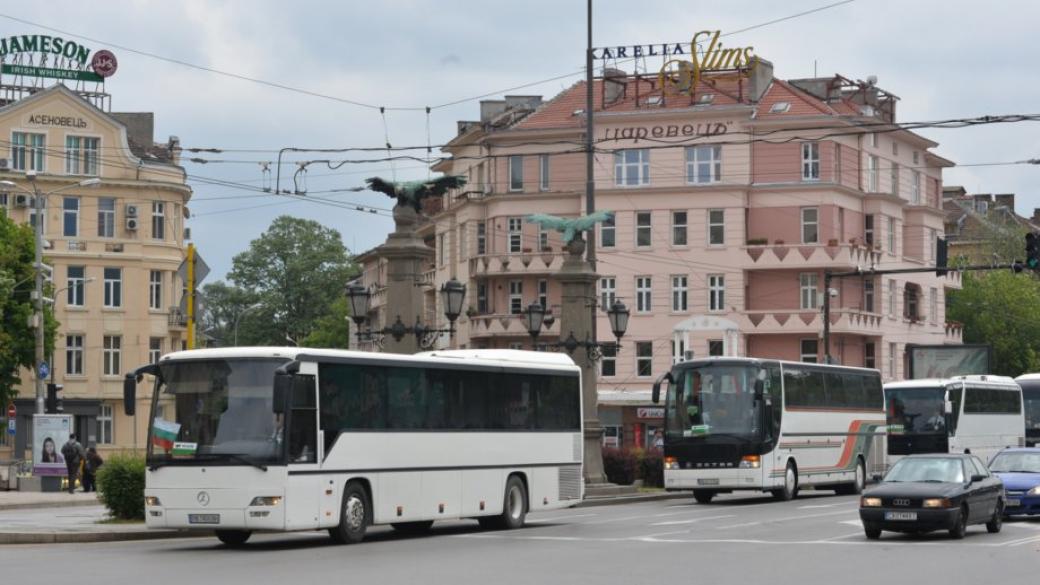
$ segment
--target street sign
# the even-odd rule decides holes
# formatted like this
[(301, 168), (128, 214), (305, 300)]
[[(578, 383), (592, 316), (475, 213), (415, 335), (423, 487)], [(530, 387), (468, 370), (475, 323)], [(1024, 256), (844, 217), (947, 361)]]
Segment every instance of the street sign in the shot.
[[(210, 269), (198, 253), (196, 252), (194, 256), (195, 260), (194, 275), (194, 279), (196, 286), (203, 281), (210, 272)], [(187, 283), (188, 276), (187, 267), (187, 261), (185, 260), (180, 265), (177, 271), (177, 274), (180, 278), (182, 282)]]
[(10, 418), (15, 418), (17, 414), (16, 408), (14, 404), (13, 403), (8, 405), (7, 410), (7, 416), (10, 420)]
[(7, 433), (10, 435), (16, 435), (16, 417), (17, 413), (15, 405), (13, 403), (8, 405), (7, 412)]
[(39, 378), (44, 379), (48, 377), (50, 373), (49, 365), (45, 360), (39, 364), (38, 369)]

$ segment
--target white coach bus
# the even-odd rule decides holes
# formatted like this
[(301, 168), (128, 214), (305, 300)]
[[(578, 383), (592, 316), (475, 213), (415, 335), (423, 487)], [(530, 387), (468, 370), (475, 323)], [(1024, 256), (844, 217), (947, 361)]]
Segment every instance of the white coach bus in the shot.
[(475, 518), (485, 527), (512, 528), (523, 526), (527, 512), (567, 507), (582, 499), (582, 428), (580, 371), (565, 354), (500, 350), (438, 351), (412, 356), (298, 348), (254, 347), (181, 351), (128, 374), (124, 386), (125, 408), (133, 414), (136, 388), (145, 373), (154, 376), (146, 473), (146, 523), (149, 528), (212, 529), (228, 545), (242, 545), (254, 531), (296, 531), (326, 529), (337, 542), (359, 542), (370, 525), (389, 524), (400, 531), (424, 531), (436, 520)]
[(987, 462), (999, 451), (1006, 447), (1024, 446), (1025, 440), (1025, 419), (1023, 413), (1022, 388), (1010, 377), (987, 375), (967, 375), (946, 379), (919, 379), (885, 384), (888, 431), (888, 452), (891, 463), (902, 456), (918, 453), (972, 453)]
[(716, 494), (740, 490), (768, 491), (781, 500), (793, 499), (801, 488), (833, 489), (841, 493), (860, 493), (868, 476), (885, 471), (883, 383), (877, 370), (805, 363), (729, 357), (700, 359), (679, 363), (654, 384), (654, 401), (658, 402), (661, 384), (668, 384), (665, 399), (665, 488), (671, 490), (692, 490), (698, 503), (709, 503)]

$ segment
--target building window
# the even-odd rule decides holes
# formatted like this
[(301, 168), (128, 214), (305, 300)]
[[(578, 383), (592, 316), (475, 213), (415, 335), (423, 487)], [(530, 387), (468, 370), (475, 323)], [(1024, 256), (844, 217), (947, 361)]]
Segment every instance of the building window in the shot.
[(717, 312), (725, 310), (725, 279), (724, 275), (708, 275), (709, 291), (709, 311)]
[(523, 191), (523, 157), (519, 155), (511, 155), (508, 160), (509, 162), (509, 191)]
[(864, 216), (864, 240), (867, 246), (873, 247), (875, 239), (874, 236), (874, 224), (875, 216), (872, 214), (868, 214)]
[(103, 375), (108, 376), (116, 376), (120, 375), (121, 367), (120, 361), (121, 353), (121, 336), (111, 336), (107, 335), (103, 337)]
[(686, 344), (685, 339), (680, 338), (679, 340), (673, 339), (671, 343), (672, 364), (677, 364), (682, 362), (685, 360)]
[(920, 172), (915, 169), (912, 173), (912, 177), (910, 198), (911, 204), (918, 205), (921, 203), (920, 190)]
[(814, 243), (818, 243), (819, 240), (818, 208), (801, 208), (801, 223), (802, 243), (809, 244)]
[(671, 277), (672, 289), (672, 312), (685, 312), (688, 308), (688, 277), (685, 275), (674, 275)]
[(12, 136), (11, 157), (11, 165), (14, 170), (23, 171), (31, 170), (40, 172), (44, 172), (45, 134), (14, 132)]
[(887, 239), (889, 253), (894, 254), (896, 253), (896, 221), (894, 217), (887, 217), (888, 230)]
[(639, 313), (649, 313), (652, 308), (652, 278), (647, 276), (642, 277), (637, 277), (636, 282), (636, 290), (637, 306), (636, 311)]
[(446, 233), (439, 233), (438, 236), (437, 250), (438, 260), (438, 266), (444, 266), (446, 262)]
[(482, 221), (476, 223), (477, 255), (486, 255), (486, 223)]
[(893, 196), (899, 196), (900, 191), (899, 187), (900, 179), (900, 169), (897, 163), (893, 162), (890, 170), (891, 192)]
[(464, 224), (459, 226), (458, 231), (458, 248), (460, 261), (467, 257), (468, 250), (467, 249), (467, 237), (468, 225)]
[(549, 231), (545, 227), (539, 226), (538, 238), (539, 244), (539, 250), (544, 252), (550, 250), (549, 239)]
[(863, 281), (864, 299), (864, 311), (872, 313), (875, 312), (875, 285), (873, 279), (866, 279)]
[(509, 217), (508, 223), (509, 253), (519, 253), (522, 249), (522, 218), (518, 217)]
[(869, 368), (876, 368), (876, 347), (874, 342), (867, 342), (864, 346), (864, 367)]
[(162, 356), (163, 350), (163, 338), (159, 337), (149, 337), (149, 350), (148, 359), (150, 364), (156, 364)]
[(627, 149), (615, 151), (615, 186), (636, 186), (649, 184), (650, 154), (649, 149)]
[(818, 308), (818, 275), (815, 273), (802, 273), (799, 275), (800, 285), (800, 308), (803, 310), (810, 310)]
[(896, 302), (897, 304), (896, 293), (896, 281), (891, 279), (888, 282), (888, 317), (895, 317), (897, 309)]
[(801, 155), (802, 177), (802, 181), (818, 181), (820, 178), (820, 155), (818, 142), (803, 142), (801, 146)]
[(616, 231), (615, 214), (610, 214), (600, 226), (600, 246), (603, 248), (611, 248), (615, 247), (615, 237)]
[(904, 317), (912, 321), (919, 321), (920, 286), (908, 282), (904, 286)]
[(602, 346), (602, 357), (600, 365), (601, 367), (600, 375), (606, 377), (616, 376), (616, 357), (617, 355), (616, 346), (609, 344)]
[(66, 174), (77, 175), (98, 175), (98, 161), (99, 137), (66, 136)]
[(97, 418), (97, 444), (114, 444), (113, 425), (113, 407), (109, 404), (101, 404)]
[(85, 297), (85, 267), (81, 266), (68, 266), (67, 271), (67, 305), (80, 307), (84, 305)]
[(724, 356), (724, 344), (723, 340), (708, 340), (708, 355), (713, 357)]
[(888, 362), (888, 366), (889, 376), (894, 379), (896, 376), (896, 363), (897, 345), (894, 341), (889, 343)]
[(724, 210), (718, 209), (713, 209), (708, 211), (708, 244), (713, 246), (724, 245), (725, 239)]
[(63, 197), (63, 237), (78, 237), (78, 231), (80, 201), (78, 197)]
[(936, 261), (937, 251), (937, 233), (935, 229), (929, 228), (927, 231), (927, 239), (926, 243), (929, 262), (933, 263)]
[(938, 322), (938, 292), (935, 287), (931, 287), (929, 293), (929, 321), (934, 324)]
[(636, 212), (636, 247), (650, 247), (652, 244), (651, 212)]
[(638, 377), (648, 377), (652, 376), (652, 359), (653, 349), (652, 342), (646, 341), (636, 342), (636, 368)]
[(698, 146), (686, 148), (686, 183), (697, 184), (720, 182), (721, 178), (721, 146)]
[(877, 133), (870, 133), (869, 136), (869, 141), (871, 146), (875, 148), (879, 147), (879, 137)]
[(800, 361), (808, 363), (818, 363), (818, 339), (813, 338), (811, 339), (804, 339), (800, 340)]
[(82, 335), (76, 334), (66, 335), (66, 375), (71, 376), (82, 376), (84, 372), (83, 368), (84, 350), (84, 339)]
[(548, 299), (548, 280), (538, 280), (538, 302), (546, 312), (549, 308)]
[(165, 240), (165, 203), (156, 201), (157, 202), (152, 202), (152, 238), (158, 240)]
[(600, 292), (601, 308), (605, 311), (612, 306), (616, 298), (616, 278), (612, 276), (600, 278)]
[(477, 312), (480, 314), (488, 314), (487, 284), (486, 283), (477, 283)]
[(149, 277), (149, 308), (153, 310), (162, 310), (162, 280), (163, 272), (156, 270), (151, 270)]
[(518, 280), (509, 281), (509, 294), (510, 314), (519, 314), (523, 313), (523, 302), (522, 298), (523, 290), (523, 282)]
[(842, 160), (843, 156), (842, 147), (841, 143), (834, 143), (834, 176), (833, 181), (839, 184), (843, 184), (842, 178), (843, 172)]
[(912, 156), (913, 164), (915, 165), (919, 164), (919, 151), (913, 151)]
[(672, 245), (677, 246), (683, 246), (687, 245), (687, 211), (672, 211)]
[(122, 272), (120, 268), (114, 268), (106, 267), (104, 270), (104, 308), (117, 308), (122, 306), (121, 299), (121, 280)]
[(115, 198), (102, 197), (98, 199), (98, 237), (113, 238), (115, 232), (114, 228), (115, 224)]
[(878, 192), (878, 171), (879, 161), (877, 156), (870, 155), (868, 158), (868, 192), (874, 193)]
[(548, 191), (550, 187), (549, 178), (549, 155), (543, 153), (539, 158), (539, 187), (541, 191)]

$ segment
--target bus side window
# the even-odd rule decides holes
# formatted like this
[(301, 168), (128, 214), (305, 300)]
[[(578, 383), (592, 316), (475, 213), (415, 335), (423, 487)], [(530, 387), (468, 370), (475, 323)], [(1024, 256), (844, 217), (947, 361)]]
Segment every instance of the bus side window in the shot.
[(767, 439), (774, 439), (778, 436), (781, 422), (783, 408), (782, 393), (782, 375), (781, 368), (777, 365), (770, 365), (767, 367), (768, 377), (766, 399), (766, 403), (771, 405), (772, 428), (767, 430)]
[(317, 443), (315, 389), (315, 376), (303, 375), (295, 375), (293, 381), (291, 407), (289, 450), (290, 462), (299, 463), (314, 463), (317, 459), (316, 447)]

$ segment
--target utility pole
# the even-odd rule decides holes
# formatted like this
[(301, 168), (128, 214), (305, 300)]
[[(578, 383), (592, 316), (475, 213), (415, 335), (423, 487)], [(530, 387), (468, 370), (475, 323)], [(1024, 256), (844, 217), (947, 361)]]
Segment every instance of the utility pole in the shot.
[(26, 171), (26, 177), (33, 189), (34, 197), (35, 223), (34, 229), (35, 237), (35, 254), (34, 258), (35, 278), (35, 296), (33, 321), (35, 337), (35, 346), (34, 373), (36, 397), (36, 414), (45, 414), (45, 377), (40, 374), (40, 367), (45, 359), (45, 324), (43, 308), (43, 243), (44, 201), (36, 183), (37, 176), (35, 171)]
[(187, 277), (186, 288), (186, 294), (187, 298), (186, 303), (187, 332), (186, 345), (186, 349), (195, 349), (196, 343), (195, 318), (195, 298), (196, 294), (195, 287), (195, 245), (189, 242), (186, 253), (186, 273)]

